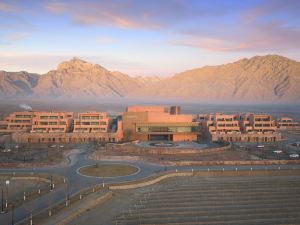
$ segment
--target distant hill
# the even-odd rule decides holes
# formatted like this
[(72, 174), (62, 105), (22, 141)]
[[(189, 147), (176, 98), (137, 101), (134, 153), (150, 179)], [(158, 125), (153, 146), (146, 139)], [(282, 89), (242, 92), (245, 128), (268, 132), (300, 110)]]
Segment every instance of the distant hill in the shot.
[(250, 59), (243, 59), (236, 62), (218, 66), (207, 66), (177, 74), (171, 78), (158, 83), (156, 89), (152, 89), (158, 96), (180, 96), (191, 99), (224, 100), (249, 101), (293, 101), (300, 101), (300, 63), (281, 56), (272, 55), (266, 56), (257, 56)]
[(15, 96), (20, 96), (29, 95), (33, 94), (33, 88), (35, 87), (40, 76), (37, 74), (28, 73), (23, 71), (19, 72), (12, 72), (0, 71), (0, 96), (6, 96), (4, 97)]
[(185, 99), (199, 101), (220, 101), (267, 102), (271, 101), (282, 102), (300, 102), (300, 63), (278, 55), (269, 55), (265, 56), (256, 56), (249, 59), (242, 59), (236, 62), (217, 66), (208, 66), (183, 72), (175, 75), (169, 78), (151, 77), (134, 77), (118, 72), (111, 72), (99, 65), (86, 62), (77, 58), (59, 64), (57, 70), (50, 71), (43, 75), (32, 74), (25, 72), (19, 72), (15, 73), (11, 72), (0, 71), (0, 92), (1, 96), (11, 96), (26, 95), (30, 96), (65, 97), (75, 98), (82, 97), (115, 97), (154, 98)]

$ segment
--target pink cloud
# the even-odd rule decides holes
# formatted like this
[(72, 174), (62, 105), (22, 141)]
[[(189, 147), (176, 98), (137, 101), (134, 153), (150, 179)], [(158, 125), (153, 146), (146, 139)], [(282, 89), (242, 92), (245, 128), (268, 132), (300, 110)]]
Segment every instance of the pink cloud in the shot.
[(64, 3), (60, 2), (50, 2), (48, 3), (43, 7), (47, 10), (53, 13), (62, 13), (68, 11), (68, 5)]
[(75, 4), (69, 5), (62, 3), (58, 2), (54, 2), (46, 4), (44, 8), (48, 11), (52, 13), (65, 13), (69, 14), (72, 18), (75, 24), (90, 26), (91, 25), (100, 25), (113, 26), (121, 28), (130, 29), (137, 29), (150, 28), (157, 29), (161, 27), (160, 23), (155, 23), (152, 19), (151, 14), (143, 11), (140, 12), (142, 15), (131, 12), (132, 5), (127, 2), (117, 4), (112, 2), (82, 2), (80, 1)]
[(19, 5), (18, 7), (14, 2), (10, 2), (9, 4), (4, 2), (0, 2), (0, 12), (11, 13), (15, 12), (20, 11)]

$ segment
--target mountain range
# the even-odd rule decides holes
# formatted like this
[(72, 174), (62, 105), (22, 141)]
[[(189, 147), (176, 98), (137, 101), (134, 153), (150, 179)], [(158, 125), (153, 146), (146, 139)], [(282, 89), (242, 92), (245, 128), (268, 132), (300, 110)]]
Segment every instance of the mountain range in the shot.
[(176, 99), (197, 101), (270, 102), (300, 102), (300, 62), (295, 61), (279, 55), (268, 55), (264, 56), (256, 56), (249, 59), (242, 59), (232, 63), (216, 66), (207, 66), (186, 71), (167, 78), (163, 78), (155, 76), (151, 77), (133, 77), (123, 73), (115, 71), (112, 72), (97, 64), (92, 64), (77, 58), (66, 61), (59, 64), (56, 70), (52, 70), (45, 74), (41, 75), (22, 71), (20, 72), (12, 72), (0, 71), (0, 97), (41, 97), (65, 97), (70, 98), (109, 97), (120, 98), (124, 97), (146, 99), (146, 98), (169, 99)]

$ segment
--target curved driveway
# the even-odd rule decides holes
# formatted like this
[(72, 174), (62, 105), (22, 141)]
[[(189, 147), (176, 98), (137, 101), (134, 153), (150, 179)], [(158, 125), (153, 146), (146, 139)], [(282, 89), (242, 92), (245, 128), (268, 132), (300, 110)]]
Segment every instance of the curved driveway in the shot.
[[(122, 161), (100, 161), (92, 160), (87, 157), (92, 149), (92, 145), (85, 145), (82, 150), (78, 150), (78, 151), (69, 156), (70, 162), (67, 166), (54, 168), (27, 168), (5, 169), (0, 169), (0, 173), (10, 173), (15, 172), (16, 174), (21, 173), (40, 173), (55, 174), (63, 176), (67, 178), (69, 185), (69, 194), (72, 195), (84, 188), (103, 183), (107, 184), (123, 182), (144, 178), (156, 173), (159, 172), (174, 170), (200, 170), (204, 171), (211, 170), (233, 170), (251, 170), (249, 169), (257, 170), (266, 169), (270, 170), (285, 169), (300, 169), (300, 165), (288, 165), (248, 166), (176, 166), (163, 166), (156, 164), (141, 162), (137, 162), (125, 161), (127, 163), (140, 168), (139, 173), (134, 174), (122, 177), (102, 178), (82, 176), (76, 172), (80, 167), (97, 163), (99, 164), (104, 163), (119, 163)], [(58, 203), (66, 198), (66, 190), (64, 187), (60, 187), (52, 192), (30, 202), (27, 202), (14, 210), (14, 221), (16, 222), (20, 221), (29, 216), (30, 212), (31, 208), (34, 214), (40, 210), (49, 207), (50, 194), (52, 204)], [(0, 225), (5, 224), (11, 224), (11, 212), (4, 214), (0, 214)]]

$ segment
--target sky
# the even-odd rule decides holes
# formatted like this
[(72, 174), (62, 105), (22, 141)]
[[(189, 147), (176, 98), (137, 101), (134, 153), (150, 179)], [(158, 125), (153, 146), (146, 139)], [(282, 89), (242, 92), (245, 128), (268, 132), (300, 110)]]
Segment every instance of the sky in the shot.
[(89, 62), (99, 64), (110, 70), (117, 70), (133, 76), (170, 76), (179, 72), (208, 65), (215, 65), (233, 62), (242, 58), (249, 58), (256, 55), (279, 54), (300, 62), (300, 0), (146, 0), (69, 0), (60, 1), (32, 0), (0, 0), (0, 70), (44, 73), (56, 68), (59, 63), (74, 57), (78, 57)]

